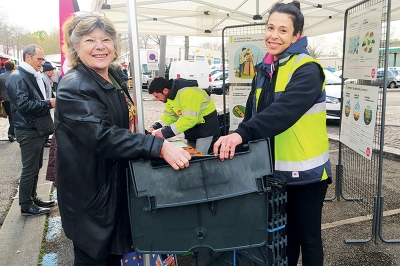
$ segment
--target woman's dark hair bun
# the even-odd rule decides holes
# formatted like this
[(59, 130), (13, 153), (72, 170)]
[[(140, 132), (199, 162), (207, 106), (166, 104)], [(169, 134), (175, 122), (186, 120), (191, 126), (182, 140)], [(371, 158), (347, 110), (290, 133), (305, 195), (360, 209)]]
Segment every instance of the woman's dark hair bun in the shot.
[(300, 10), (300, 2), (295, 0), (295, 1), (290, 2), (292, 3), (287, 3), (296, 7)]

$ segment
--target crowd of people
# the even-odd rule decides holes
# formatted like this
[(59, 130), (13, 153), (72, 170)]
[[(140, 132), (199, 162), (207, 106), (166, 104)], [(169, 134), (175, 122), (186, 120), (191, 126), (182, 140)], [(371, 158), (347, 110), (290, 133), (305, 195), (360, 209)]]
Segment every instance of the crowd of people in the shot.
[[(274, 164), (274, 177), (287, 183), (286, 224), (288, 266), (296, 266), (301, 252), (303, 265), (323, 265), (323, 252), (321, 236), (321, 219), (323, 202), (328, 185), (331, 181), (331, 174), (325, 118), (324, 72), (320, 63), (310, 56), (307, 50), (307, 38), (302, 35), (304, 20), (298, 0), (287, 4), (277, 3), (271, 8), (266, 25), (264, 40), (268, 50), (262, 62), (257, 65), (251, 91), (248, 97), (244, 119), (233, 133), (221, 137), (212, 145), (212, 139), (220, 132), (215, 104), (208, 94), (197, 86), (196, 82), (182, 79), (169, 80), (161, 77), (153, 79), (148, 90), (156, 99), (165, 103), (164, 115), (147, 130), (147, 134), (135, 133), (134, 122), (135, 106), (127, 88), (126, 75), (118, 64), (120, 41), (114, 25), (107, 17), (92, 13), (73, 15), (63, 23), (63, 51), (67, 58), (70, 68), (61, 79), (61, 73), (50, 62), (46, 62), (43, 49), (35, 44), (29, 45), (23, 49), (23, 60), (15, 71), (12, 62), (5, 62), (6, 73), (0, 75), (0, 85), (2, 101), (9, 117), (8, 139), (12, 142), (17, 141), (21, 150), (22, 171), (19, 188), (19, 202), (22, 216), (47, 214), (56, 202), (39, 199), (36, 193), (39, 171), (42, 166), (44, 147), (50, 146), (49, 134), (42, 136), (36, 123), (39, 117), (48, 116), (53, 108), (55, 129), (51, 142), (53, 149), (52, 181), (57, 185), (59, 210), (65, 235), (73, 242), (75, 265), (120, 265), (121, 256), (133, 250), (131, 227), (129, 220), (126, 169), (130, 160), (149, 160), (162, 158), (176, 171), (189, 167), (191, 156), (186, 150), (165, 140), (183, 132), (188, 144), (205, 154), (212, 153), (221, 160), (232, 160), (239, 145), (258, 139), (270, 139)], [(244, 67), (248, 51), (244, 48), (240, 60), (240, 75), (245, 74)]]

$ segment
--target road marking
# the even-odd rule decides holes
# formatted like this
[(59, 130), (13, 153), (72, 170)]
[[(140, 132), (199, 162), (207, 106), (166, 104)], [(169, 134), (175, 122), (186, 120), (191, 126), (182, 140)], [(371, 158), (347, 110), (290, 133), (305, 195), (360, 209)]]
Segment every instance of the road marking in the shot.
[[(352, 224), (364, 221), (370, 220), (372, 219), (372, 215), (365, 215), (367, 216), (363, 216), (355, 217), (351, 218), (337, 221), (329, 223), (322, 224), (321, 228), (322, 230), (327, 229), (328, 229), (343, 225)], [(395, 210), (384, 211), (383, 213), (383, 217), (399, 214), (400, 213), (400, 209), (393, 209)]]

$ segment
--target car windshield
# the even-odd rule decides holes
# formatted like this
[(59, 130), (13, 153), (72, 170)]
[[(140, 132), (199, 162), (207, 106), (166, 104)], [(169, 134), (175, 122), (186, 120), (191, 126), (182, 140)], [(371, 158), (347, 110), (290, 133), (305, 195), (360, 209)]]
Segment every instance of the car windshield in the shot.
[(341, 83), (341, 79), (332, 73), (333, 72), (328, 71), (324, 71), (326, 79), (326, 85), (340, 85)]
[[(216, 73), (213, 75), (212, 74), (212, 78), (211, 76), (212, 80), (216, 81), (217, 80), (222, 80), (223, 76), (223, 74), (221, 70), (220, 72)], [(228, 76), (228, 72), (225, 72), (225, 78), (229, 77)]]

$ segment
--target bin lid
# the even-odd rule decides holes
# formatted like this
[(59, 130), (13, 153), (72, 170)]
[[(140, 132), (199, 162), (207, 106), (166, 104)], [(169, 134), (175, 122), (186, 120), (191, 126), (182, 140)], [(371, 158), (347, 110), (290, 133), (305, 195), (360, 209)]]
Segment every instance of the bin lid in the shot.
[(270, 144), (268, 139), (249, 142), (247, 151), (236, 153), (234, 158), (231, 160), (220, 161), (218, 157), (213, 156), (199, 157), (191, 160), (189, 167), (181, 170), (174, 170), (169, 164), (157, 165), (161, 161), (154, 161), (152, 162), (147, 160), (129, 161), (133, 188), (137, 197), (148, 197), (149, 207), (146, 209), (154, 211), (158, 208), (162, 208), (186, 205), (223, 199), (242, 195), (255, 192), (263, 193), (263, 188), (260, 184), (262, 177), (273, 173)]

